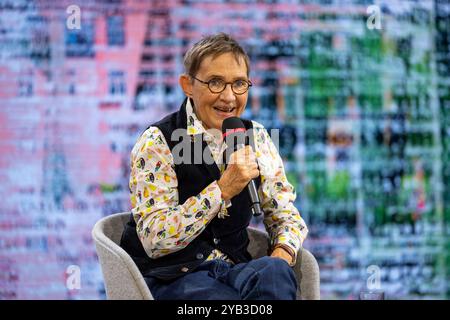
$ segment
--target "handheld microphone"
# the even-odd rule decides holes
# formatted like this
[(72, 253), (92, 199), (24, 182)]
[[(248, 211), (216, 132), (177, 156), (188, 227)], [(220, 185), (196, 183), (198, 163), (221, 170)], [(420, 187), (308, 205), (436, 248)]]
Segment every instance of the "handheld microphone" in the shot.
[[(228, 148), (231, 147), (233, 152), (249, 144), (247, 139), (246, 130), (245, 126), (241, 119), (237, 117), (226, 118), (223, 122), (222, 127), (223, 138), (227, 143)], [(263, 212), (261, 208), (259, 196), (256, 187), (254, 179), (252, 179), (247, 186), (248, 193), (250, 198), (250, 207), (254, 216), (260, 216)], [(227, 154), (228, 155), (232, 154), (229, 151)], [(228, 159), (226, 159), (226, 163), (228, 163)]]

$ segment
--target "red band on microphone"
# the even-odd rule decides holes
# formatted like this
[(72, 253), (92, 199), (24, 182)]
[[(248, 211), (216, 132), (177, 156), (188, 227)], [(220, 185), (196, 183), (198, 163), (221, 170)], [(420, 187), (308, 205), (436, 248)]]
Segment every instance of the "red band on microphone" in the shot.
[(223, 138), (226, 138), (229, 134), (233, 134), (239, 132), (244, 132), (245, 134), (246, 130), (245, 128), (236, 128), (234, 129), (227, 129), (225, 133), (223, 133)]

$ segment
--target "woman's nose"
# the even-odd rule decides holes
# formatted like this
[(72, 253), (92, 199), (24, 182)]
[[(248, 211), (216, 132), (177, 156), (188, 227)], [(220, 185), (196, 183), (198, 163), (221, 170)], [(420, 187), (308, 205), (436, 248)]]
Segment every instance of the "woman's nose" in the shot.
[(232, 90), (232, 84), (228, 84), (224, 87), (226, 88), (221, 92), (220, 96), (222, 100), (227, 101), (234, 101), (236, 98), (234, 93)]

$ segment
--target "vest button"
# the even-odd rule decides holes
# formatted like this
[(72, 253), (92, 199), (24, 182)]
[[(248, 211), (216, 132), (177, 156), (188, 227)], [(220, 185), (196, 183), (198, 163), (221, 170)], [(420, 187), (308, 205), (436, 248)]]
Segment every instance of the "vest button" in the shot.
[(185, 267), (183, 267), (182, 266), (181, 271), (186, 273), (187, 272), (189, 271), (189, 268)]
[(214, 244), (216, 244), (217, 245), (220, 241), (220, 239), (216, 238), (213, 239)]
[(202, 258), (204, 257), (202, 253), (198, 253), (196, 256), (196, 258), (200, 260), (200, 259), (204, 259)]

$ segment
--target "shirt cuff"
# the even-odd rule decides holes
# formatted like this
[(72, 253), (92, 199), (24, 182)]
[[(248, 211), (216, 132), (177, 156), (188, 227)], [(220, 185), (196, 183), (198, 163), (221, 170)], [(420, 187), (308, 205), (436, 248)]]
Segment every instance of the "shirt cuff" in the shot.
[(291, 257), (291, 263), (289, 264), (292, 268), (296, 263), (296, 258), (297, 256), (296, 251), (295, 251), (289, 246), (285, 244), (280, 243), (276, 245), (275, 245), (272, 251), (273, 251), (278, 248), (281, 248), (287, 252)]
[[(208, 214), (208, 220), (210, 220), (215, 217), (222, 207), (224, 207), (223, 202), (221, 191), (217, 183), (217, 181), (213, 181), (213, 182), (200, 192), (199, 196), (198, 194), (199, 199), (204, 199), (204, 198), (208, 199), (209, 203), (208, 207), (203, 209), (209, 209), (207, 210)], [(203, 203), (204, 200), (200, 201)]]
[(296, 243), (289, 234), (285, 234), (281, 233), (283, 234), (279, 234), (275, 241), (273, 245), (273, 250), (278, 247), (280, 247), (287, 251), (292, 257), (292, 261), (291, 266), (294, 266), (296, 262), (298, 253), (301, 247), (301, 243)]
[(214, 214), (217, 214), (218, 218), (224, 219), (225, 218), (229, 216), (227, 209), (231, 205), (231, 201), (225, 201), (222, 197), (222, 193), (217, 181), (213, 181), (208, 187), (212, 192), (216, 205), (212, 208), (214, 208)]

